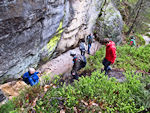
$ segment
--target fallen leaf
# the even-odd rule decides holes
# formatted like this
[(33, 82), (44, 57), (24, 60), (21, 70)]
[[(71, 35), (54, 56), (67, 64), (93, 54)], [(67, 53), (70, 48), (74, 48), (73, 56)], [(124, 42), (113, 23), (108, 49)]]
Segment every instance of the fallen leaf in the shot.
[(32, 106), (35, 106), (38, 99), (37, 97), (36, 97), (32, 104)]
[(60, 110), (60, 113), (65, 113), (65, 110), (61, 109), (63, 110)]
[(93, 106), (98, 106), (98, 104), (96, 103), (92, 103)]
[(57, 88), (56, 85), (53, 85), (53, 88)]
[(74, 111), (74, 113), (78, 113), (77, 110), (77, 108), (75, 107), (73, 107)]
[(50, 87), (50, 85), (45, 85), (44, 88), (44, 92), (48, 92), (47, 91)]
[(85, 104), (87, 107), (88, 105), (88, 103), (83, 100), (80, 101)]

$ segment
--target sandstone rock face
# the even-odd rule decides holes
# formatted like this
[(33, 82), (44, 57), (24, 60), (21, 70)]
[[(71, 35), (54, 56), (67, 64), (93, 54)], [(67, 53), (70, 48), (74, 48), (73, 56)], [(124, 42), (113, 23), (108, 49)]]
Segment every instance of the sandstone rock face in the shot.
[[(44, 47), (54, 36), (60, 25), (61, 21), (63, 21), (63, 25), (61, 26), (65, 27), (68, 24), (70, 16), (70, 10), (69, 1), (63, 0), (9, 0), (2, 0), (4, 1), (0, 1), (0, 83), (4, 82), (5, 80), (17, 78), (21, 76), (27, 69), (30, 66), (36, 67), (39, 61), (41, 56), (43, 57), (47, 55), (46, 50)], [(57, 42), (56, 41), (52, 43), (54, 44), (49, 44), (49, 48), (47, 49), (52, 48), (48, 51), (51, 53), (53, 52), (55, 47), (56, 47)], [(64, 15), (66, 14), (67, 16)]]
[[(20, 77), (23, 73), (27, 71), (28, 67), (37, 67), (38, 63), (42, 60), (42, 61), (46, 61), (50, 59), (50, 57), (55, 55), (55, 53), (61, 54), (61, 53), (66, 51), (71, 48), (76, 47), (80, 39), (84, 38), (90, 33), (94, 30), (96, 22), (100, 25), (96, 26), (98, 33), (99, 37), (101, 38), (106, 35), (110, 36), (115, 33), (117, 38), (113, 38), (116, 42), (120, 42), (121, 35), (122, 21), (120, 14), (114, 6), (110, 3), (104, 6), (105, 0), (4, 0), (0, 2), (0, 83), (4, 82), (7, 80), (14, 79)], [(106, 7), (105, 21), (96, 21), (103, 6)], [(100, 29), (104, 26), (107, 26), (105, 33)], [(108, 11), (112, 9), (112, 13)]]
[(96, 26), (95, 29), (96, 34), (97, 32), (97, 36), (99, 39), (108, 38), (109, 38), (115, 42), (116, 44), (120, 44), (120, 43), (122, 40), (122, 35), (121, 30), (122, 32), (123, 22), (122, 17), (119, 11), (117, 10), (112, 2), (113, 1), (108, 1), (108, 3), (107, 1), (102, 9), (103, 11), (102, 10), (101, 15), (97, 20)]
[(100, 8), (103, 7), (104, 0), (71, 0), (70, 3), (72, 7), (72, 11), (73, 15), (72, 21), (70, 22), (68, 26), (64, 31), (63, 35), (58, 45), (57, 50), (59, 52), (63, 52), (69, 49), (70, 48), (74, 47), (78, 44), (79, 40), (84, 38), (93, 31), (93, 26), (95, 25), (96, 21), (97, 18), (100, 11)]

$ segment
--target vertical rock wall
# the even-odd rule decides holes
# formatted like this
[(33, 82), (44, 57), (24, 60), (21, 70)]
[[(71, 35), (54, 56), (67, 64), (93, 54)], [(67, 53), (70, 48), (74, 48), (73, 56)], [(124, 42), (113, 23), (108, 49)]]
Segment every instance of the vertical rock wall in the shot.
[[(106, 36), (110, 36), (115, 33), (117, 36), (117, 42), (119, 42), (121, 38), (121, 30), (121, 25), (122, 20), (120, 14), (110, 1), (109, 4), (104, 4), (106, 0), (4, 0), (0, 2), (0, 83), (1, 83), (7, 80), (14, 79), (20, 77), (26, 70), (27, 72), (28, 67), (37, 67), (38, 63), (42, 60), (43, 61), (47, 61), (53, 54), (54, 56), (54, 51), (60, 54), (76, 46), (80, 39), (84, 38), (96, 28), (97, 33), (99, 38)], [(97, 20), (103, 6), (106, 10), (105, 16), (103, 17), (105, 21)], [(102, 26), (107, 26), (105, 32), (102, 32)], [(95, 23), (99, 23), (95, 26)], [(108, 10), (112, 10), (111, 12)]]
[[(65, 0), (2, 0), (4, 1), (0, 1), (0, 83), (4, 82), (5, 80), (17, 78), (21, 76), (27, 69), (30, 66), (36, 67), (39, 61), (41, 56), (43, 57), (47, 57), (47, 53), (46, 49), (43, 49), (52, 38), (56, 35), (56, 31), (60, 33), (58, 27), (63, 23), (62, 27), (64, 27), (68, 24), (70, 16), (70, 11), (69, 1)], [(55, 49), (56, 45), (56, 41), (52, 43), (54, 44), (49, 44), (51, 49), (49, 49), (49, 51), (52, 55), (53, 50)], [(64, 15), (67, 14), (67, 16)]]
[(70, 0), (70, 3), (72, 7), (72, 13), (73, 17), (71, 22), (70, 22), (68, 26), (64, 31), (63, 35), (59, 43), (57, 50), (59, 52), (63, 52), (69, 49), (70, 48), (75, 47), (78, 43), (79, 40), (85, 38), (85, 36), (86, 36), (93, 31), (93, 26), (95, 25), (97, 17), (98, 17), (100, 10), (101, 7), (103, 7), (104, 0)]

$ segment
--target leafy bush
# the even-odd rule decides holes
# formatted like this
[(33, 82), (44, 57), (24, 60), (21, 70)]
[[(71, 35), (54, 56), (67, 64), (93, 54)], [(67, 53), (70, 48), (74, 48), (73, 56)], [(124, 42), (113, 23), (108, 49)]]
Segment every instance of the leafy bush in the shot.
[(14, 98), (10, 101), (9, 101), (5, 104), (1, 106), (0, 111), (0, 112), (4, 113), (8, 113), (6, 112), (10, 113), (11, 110), (11, 113), (17, 113), (15, 112), (20, 113), (25, 113), (31, 110), (34, 103), (34, 100), (43, 92), (43, 88), (38, 84), (38, 85), (31, 87), (27, 87), (22, 91), (18, 97)]
[[(149, 72), (150, 71), (149, 69), (150, 65), (149, 61), (150, 57), (150, 45), (144, 46), (142, 46), (138, 48), (132, 47), (128, 45), (123, 45), (125, 46), (117, 46), (117, 57), (115, 63), (113, 64), (113, 68), (121, 69), (125, 69), (123, 70), (128, 71), (126, 70), (131, 71), (141, 70), (147, 72)], [(99, 69), (99, 71), (102, 67), (103, 68), (102, 62), (103, 58), (104, 60), (105, 50), (103, 46), (99, 51), (98, 50), (94, 56), (90, 56), (88, 60), (87, 66), (86, 66), (85, 70), (92, 70)]]
[(94, 56), (90, 56), (87, 60), (87, 64), (85, 68), (85, 70), (89, 70), (92, 71), (96, 69), (102, 69), (100, 68), (104, 65), (102, 65), (102, 61), (104, 57), (105, 53), (105, 50), (103, 46), (99, 51), (96, 52)]
[(150, 39), (150, 33), (147, 33), (146, 36), (148, 36)]
[(12, 101), (8, 101), (8, 102), (0, 107), (0, 112), (3, 113), (9, 113), (9, 112), (14, 110), (15, 108), (15, 106), (13, 102)]
[(123, 31), (124, 33), (128, 32), (129, 28), (124, 22), (123, 27)]
[(136, 41), (137, 45), (142, 46), (140, 45), (145, 45), (145, 40), (144, 40), (142, 35), (138, 33), (136, 33)]
[(50, 84), (51, 77), (50, 74), (43, 74), (43, 76), (41, 78), (40, 85), (45, 85)]
[[(55, 76), (52, 82), (56, 87), (51, 87), (44, 96), (40, 96), (44, 89), (39, 85), (27, 89), (22, 92), (20, 96), (13, 100), (8, 102), (0, 108), (0, 112), (4, 112), (6, 110), (6, 113), (10, 111), (13, 113), (18, 112), (16, 113), (23, 112), (29, 112), (33, 110), (39, 113), (40, 112), (44, 113), (47, 112), (59, 112), (63, 109), (69, 113), (75, 112), (75, 108), (79, 112), (86, 112), (84, 113), (93, 112), (122, 112), (129, 113), (131, 112), (136, 113), (141, 111), (150, 108), (150, 90), (146, 90), (145, 87), (150, 82), (150, 77), (146, 75), (140, 74), (135, 73), (136, 70), (142, 71), (149, 72), (150, 62), (149, 64), (150, 54), (150, 45), (142, 46), (138, 48), (132, 47), (128, 45), (122, 46), (117, 46), (117, 58), (115, 64), (112, 66), (115, 68), (124, 69), (125, 73), (124, 74), (126, 77), (125, 81), (121, 83), (116, 80), (116, 78), (110, 78), (100, 71), (103, 67), (102, 63), (105, 53), (105, 48), (103, 47), (98, 51), (97, 51), (95, 55), (88, 58), (87, 66), (84, 69), (84, 70), (93, 72), (90, 76), (82, 77), (79, 78), (79, 81), (74, 81), (74, 83), (70, 85), (62, 84), (60, 86), (60, 76)], [(36, 106), (33, 106), (33, 100), (39, 96)], [(45, 80), (49, 80), (49, 78), (45, 77), (44, 76)], [(8, 105), (8, 109), (5, 108), (7, 108)]]
[[(116, 82), (118, 81), (114, 78), (109, 78), (102, 73), (98, 72), (100, 71), (94, 71), (90, 77), (81, 77), (79, 81), (75, 81), (73, 85), (64, 86), (59, 88), (52, 88), (48, 91), (44, 97), (39, 100), (37, 105), (35, 108), (37, 112), (58, 112), (62, 109), (65, 109), (67, 113), (68, 112), (74, 112), (74, 108), (75, 106), (78, 111), (87, 112), (85, 111), (91, 112), (95, 109), (95, 112), (101, 111), (114, 112), (138, 112), (143, 110), (146, 108), (150, 107), (149, 102), (146, 98), (150, 98), (150, 92), (149, 92), (143, 88), (145, 86), (141, 83), (140, 79), (141, 75), (137, 74), (133, 76), (134, 73), (126, 73), (126, 81), (122, 83)], [(99, 106), (93, 106), (89, 104), (92, 102)], [(84, 101), (89, 105), (84, 105), (83, 101)], [(144, 99), (143, 95), (145, 95)]]

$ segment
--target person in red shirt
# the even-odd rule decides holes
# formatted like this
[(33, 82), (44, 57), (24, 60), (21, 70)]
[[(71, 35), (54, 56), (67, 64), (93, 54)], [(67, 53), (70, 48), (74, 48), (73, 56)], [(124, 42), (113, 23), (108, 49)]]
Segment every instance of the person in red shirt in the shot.
[(106, 46), (106, 53), (105, 57), (102, 62), (104, 66), (105, 74), (108, 74), (108, 71), (111, 70), (112, 70), (110, 66), (110, 65), (114, 63), (116, 58), (116, 50), (115, 43), (107, 38), (106, 38), (102, 41), (101, 42), (102, 44)]

